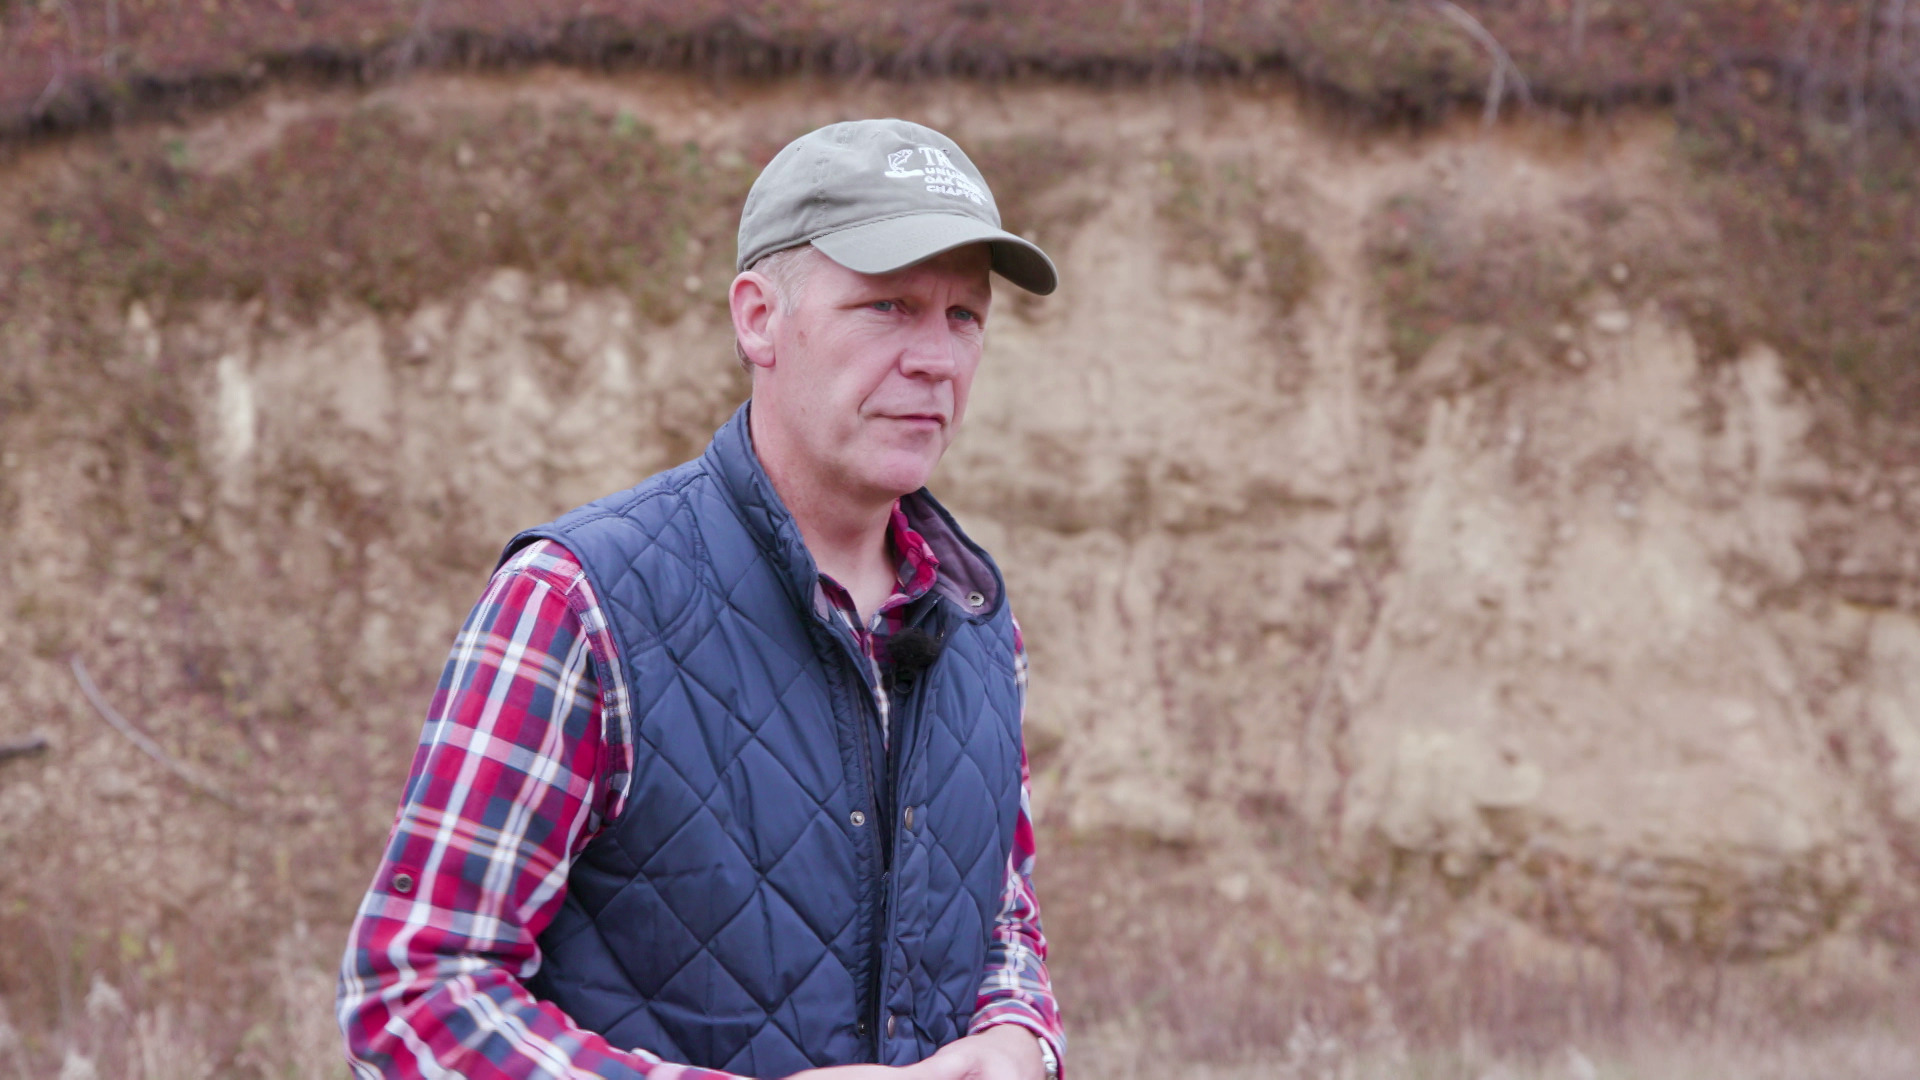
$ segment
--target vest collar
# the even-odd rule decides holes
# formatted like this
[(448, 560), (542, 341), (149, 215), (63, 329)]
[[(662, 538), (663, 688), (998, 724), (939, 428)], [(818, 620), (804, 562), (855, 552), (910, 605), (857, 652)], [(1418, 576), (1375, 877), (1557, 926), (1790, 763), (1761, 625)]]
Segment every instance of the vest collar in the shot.
[(797, 525), (775, 489), (753, 449), (749, 424), (751, 400), (742, 404), (716, 434), (702, 457), (708, 471), (718, 479), (754, 540), (778, 568), (796, 604), (803, 610), (812, 610), (812, 596), (818, 569), (802, 538)]
[[(755, 541), (780, 570), (797, 605), (810, 611), (818, 569), (797, 527), (753, 449), (749, 425), (750, 399), (719, 429), (702, 457), (709, 472), (718, 478)], [(1004, 603), (1005, 588), (1000, 571), (988, 553), (966, 535), (945, 508), (924, 487), (902, 498), (901, 506), (913, 528), (925, 538), (940, 563), (934, 591), (951, 601), (966, 617), (980, 621), (993, 617)]]

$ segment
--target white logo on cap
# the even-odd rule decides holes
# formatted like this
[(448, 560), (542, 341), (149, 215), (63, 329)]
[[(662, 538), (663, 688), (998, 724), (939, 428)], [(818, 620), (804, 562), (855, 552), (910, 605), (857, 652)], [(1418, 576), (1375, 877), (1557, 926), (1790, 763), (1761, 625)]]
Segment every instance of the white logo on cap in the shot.
[[(922, 146), (915, 148), (898, 150), (888, 154), (886, 176), (899, 179), (923, 177), (927, 191), (952, 197), (968, 199), (977, 205), (985, 205), (986, 194), (983, 188), (957, 168), (945, 152), (937, 147)], [(922, 156), (925, 168), (908, 170), (903, 168), (911, 159), (916, 148)]]
[(923, 175), (923, 170), (903, 170), (902, 166), (910, 160), (913, 153), (913, 149), (902, 149), (889, 154), (887, 159), (889, 168), (884, 175), (895, 178), (908, 178)]

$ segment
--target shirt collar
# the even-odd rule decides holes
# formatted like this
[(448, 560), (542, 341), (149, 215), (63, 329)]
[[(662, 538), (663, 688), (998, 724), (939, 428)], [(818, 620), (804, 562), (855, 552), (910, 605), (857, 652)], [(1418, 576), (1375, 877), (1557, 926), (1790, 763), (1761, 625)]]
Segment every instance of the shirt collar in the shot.
[(911, 525), (897, 499), (890, 514), (889, 533), (898, 561), (896, 573), (900, 594), (908, 601), (917, 600), (931, 589), (938, 576), (939, 561), (929, 544)]

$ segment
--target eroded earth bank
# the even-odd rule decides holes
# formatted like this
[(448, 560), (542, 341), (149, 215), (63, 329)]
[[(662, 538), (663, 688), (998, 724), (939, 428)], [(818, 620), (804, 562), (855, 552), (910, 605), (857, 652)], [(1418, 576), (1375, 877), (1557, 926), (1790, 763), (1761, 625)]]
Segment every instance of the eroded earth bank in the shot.
[[(13, 276), (0, 350), (0, 605), (0, 742), (44, 732), (51, 749), (0, 764), (0, 1069), (70, 1076), (337, 1075), (329, 1003), (344, 928), (375, 861), (444, 650), (506, 536), (691, 455), (742, 396), (722, 304), (738, 198), (774, 148), (818, 122), (891, 112), (928, 121), (976, 151), (1010, 222), (1054, 252), (1066, 285), (1047, 301), (1001, 294), (965, 434), (934, 486), (1005, 565), (1033, 657), (1029, 737), (1044, 841), (1039, 883), (1082, 1077), (1148, 1076), (1175, 1053), (1229, 1074), (1558, 1075), (1915, 1075), (1920, 1059), (1893, 1023), (1912, 995), (1920, 842), (1920, 472), (1771, 347), (1718, 317), (1732, 305), (1671, 128), (1655, 117), (1383, 133), (1307, 112), (1280, 88), (747, 84), (544, 73), (497, 79), (420, 78), (367, 93), (274, 92), (225, 112), (38, 147), (0, 170), (0, 220)], [(77, 687), (72, 659), (195, 780), (167, 773), (103, 720)]]

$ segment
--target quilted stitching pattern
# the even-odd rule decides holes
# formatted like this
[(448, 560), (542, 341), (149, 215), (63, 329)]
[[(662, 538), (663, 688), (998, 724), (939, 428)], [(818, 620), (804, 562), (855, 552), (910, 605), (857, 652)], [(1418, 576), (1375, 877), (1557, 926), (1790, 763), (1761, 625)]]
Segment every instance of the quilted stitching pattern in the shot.
[[(981, 977), (988, 925), (997, 911), (1018, 800), (1018, 701), (1012, 668), (1010, 619), (1003, 608), (982, 625), (950, 612), (948, 644), (903, 720), (899, 804), (922, 808), (915, 831), (896, 836), (890, 924), (884, 925), (877, 831), (849, 824), (853, 808), (873, 811), (859, 755), (864, 689), (810, 610), (814, 566), (747, 445), (742, 408), (704, 457), (523, 535), (557, 538), (581, 559), (609, 613), (634, 695), (636, 760), (627, 812), (595, 838), (575, 865), (563, 909), (541, 939), (545, 963), (531, 985), (585, 1026), (674, 1060), (750, 1075), (785, 1075), (808, 1067), (868, 1060), (908, 1064), (964, 1033)], [(889, 1041), (857, 1033), (873, 1006), (874, 965), (884, 964), (879, 1004), (908, 1024)]]

